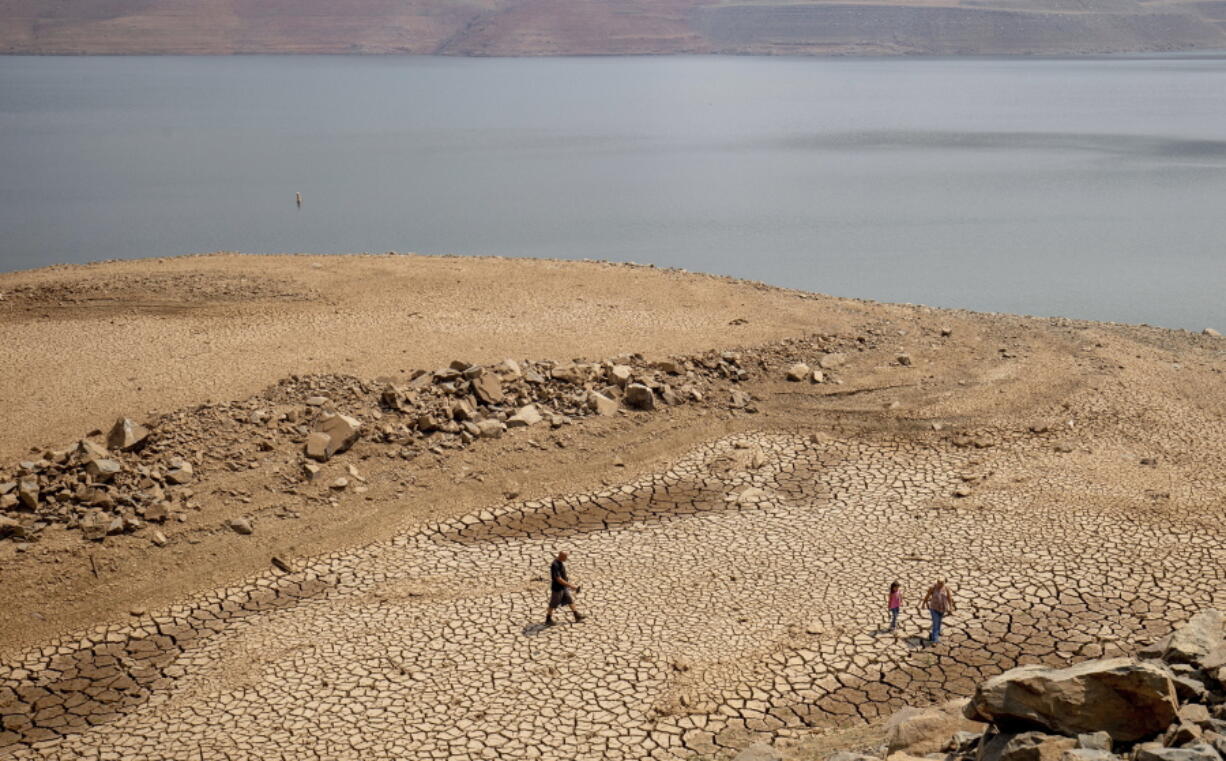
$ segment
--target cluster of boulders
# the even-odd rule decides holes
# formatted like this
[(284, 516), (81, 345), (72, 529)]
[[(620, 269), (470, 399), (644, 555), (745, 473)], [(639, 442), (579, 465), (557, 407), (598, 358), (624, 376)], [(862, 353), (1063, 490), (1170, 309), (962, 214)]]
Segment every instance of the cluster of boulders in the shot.
[[(382, 448), (382, 455), (410, 460), (426, 452), (439, 454), (519, 428), (560, 428), (580, 418), (615, 416), (679, 405), (698, 404), (751, 413), (756, 411), (755, 398), (739, 385), (755, 372), (772, 373), (802, 358), (821, 357), (835, 363), (864, 341), (815, 336), (805, 339), (790, 339), (746, 352), (726, 351), (651, 359), (635, 353), (594, 362), (518, 361), (509, 359), (487, 366), (457, 360), (443, 368), (372, 382), (340, 375), (291, 376), (247, 400), (209, 404), (169, 413), (141, 425), (125, 417), (104, 434), (99, 430), (68, 448), (42, 451), (9, 469), (0, 468), (0, 537), (31, 541), (50, 523), (81, 529), (87, 539), (102, 540), (112, 534), (133, 532), (171, 518), (182, 521), (197, 504), (191, 484), (209, 473), (260, 469), (273, 453), (301, 457), (299, 473), (305, 482), (316, 481), (325, 463), (362, 441)], [(156, 530), (150, 537), (158, 545), (166, 541)]]
[(448, 367), (433, 371), (417, 371), (406, 382), (386, 384), (380, 391), (380, 401), (385, 415), (375, 434), (384, 442), (406, 444), (430, 438), (433, 446), (462, 446), (482, 438), (497, 438), (510, 428), (524, 428), (547, 424), (554, 429), (580, 417), (618, 415), (622, 409), (648, 411), (662, 405), (673, 406), (706, 400), (714, 385), (721, 381), (736, 382), (749, 379), (738, 352), (726, 352), (687, 358), (670, 358), (650, 361), (638, 355), (618, 357), (600, 362), (519, 362), (509, 359), (488, 367), (455, 360)]
[(1226, 750), (1226, 614), (1212, 609), (1199, 613), (1168, 636), (1128, 657), (1089, 661), (1058, 669), (1033, 664), (1016, 668), (982, 682), (968, 702), (924, 709), (908, 708), (896, 713), (887, 724), (887, 743), (878, 756), (848, 752), (836, 754), (829, 761), (871, 761), (883, 756), (891, 761), (915, 761), (919, 758), (947, 761), (1224, 761)]
[(42, 451), (38, 457), (21, 461), (13, 472), (0, 476), (0, 536), (31, 540), (46, 523), (57, 522), (80, 530), (87, 539), (102, 539), (109, 535), (139, 530), (149, 522), (159, 523), (168, 519), (172, 499), (191, 497), (190, 484), (195, 476), (195, 466), (189, 459), (148, 449), (151, 430), (127, 418), (120, 418), (104, 436), (99, 430), (68, 448)]

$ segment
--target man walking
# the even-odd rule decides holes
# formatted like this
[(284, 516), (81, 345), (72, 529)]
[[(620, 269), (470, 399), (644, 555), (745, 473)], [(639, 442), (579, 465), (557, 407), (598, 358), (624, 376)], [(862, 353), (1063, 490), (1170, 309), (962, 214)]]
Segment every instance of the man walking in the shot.
[(938, 580), (926, 593), (920, 605), (921, 611), (925, 606), (929, 610), (932, 620), (932, 627), (929, 639), (930, 644), (939, 644), (943, 619), (948, 614), (954, 612), (955, 608), (952, 594), (943, 580)]
[(554, 625), (553, 614), (556, 608), (565, 605), (570, 607), (576, 623), (581, 621), (585, 618), (576, 608), (571, 590), (579, 593), (580, 587), (569, 582), (564, 562), (568, 559), (568, 554), (564, 551), (560, 551), (552, 563), (550, 571), (551, 587), (547, 616), (545, 623), (548, 627)]

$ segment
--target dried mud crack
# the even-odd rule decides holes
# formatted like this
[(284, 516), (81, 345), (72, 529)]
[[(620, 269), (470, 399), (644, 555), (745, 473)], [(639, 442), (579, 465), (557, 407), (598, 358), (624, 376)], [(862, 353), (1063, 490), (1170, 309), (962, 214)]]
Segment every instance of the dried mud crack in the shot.
[[(969, 693), (977, 681), (1017, 664), (1102, 656), (1164, 630), (1205, 600), (1221, 601), (1226, 565), (1220, 541), (1176, 520), (1124, 520), (1109, 501), (1067, 514), (1049, 499), (1061, 484), (1037, 479), (1024, 490), (981, 486), (973, 506), (948, 506), (947, 495), (968, 475), (1010, 465), (1015, 473), (1042, 469), (1048, 442), (1032, 436), (978, 450), (935, 436), (835, 438), (759, 433), (728, 437), (700, 447), (663, 471), (597, 492), (501, 505), (350, 552), (321, 557), (289, 575), (270, 572), (246, 585), (116, 628), (49, 645), (0, 668), (5, 753), (15, 758), (684, 758), (743, 746), (755, 732), (787, 733), (876, 719), (905, 703)], [(963, 607), (941, 646), (918, 648), (919, 620), (913, 615), (902, 636), (882, 634), (877, 586), (895, 576), (913, 591), (937, 573), (958, 581)], [(544, 630), (542, 563), (558, 545), (570, 549), (589, 621)]]

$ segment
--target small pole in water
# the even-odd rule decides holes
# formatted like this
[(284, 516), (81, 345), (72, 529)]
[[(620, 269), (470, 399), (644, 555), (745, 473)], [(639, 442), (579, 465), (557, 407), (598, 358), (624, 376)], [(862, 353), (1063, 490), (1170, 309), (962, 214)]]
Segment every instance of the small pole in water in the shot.
[(296, 204), (299, 209), (302, 205), (302, 196), (300, 192), (296, 192)]

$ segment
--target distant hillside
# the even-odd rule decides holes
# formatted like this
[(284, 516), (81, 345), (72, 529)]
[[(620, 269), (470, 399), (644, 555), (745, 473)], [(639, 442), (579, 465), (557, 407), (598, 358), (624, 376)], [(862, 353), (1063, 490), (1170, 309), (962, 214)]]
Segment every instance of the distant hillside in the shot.
[(1226, 0), (853, 0), (776, 2), (769, 0), (421, 0), (121, 0), (0, 0), (0, 52), (13, 54), (248, 53), (326, 53), (492, 55), (672, 54), (677, 53), (845, 54), (1062, 54), (1205, 49), (1226, 49)]

